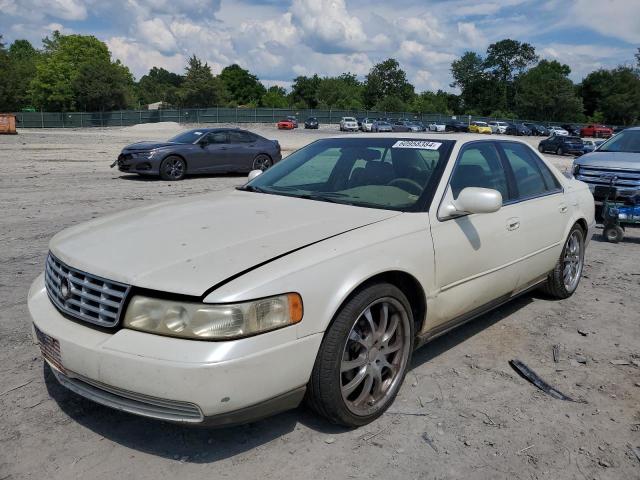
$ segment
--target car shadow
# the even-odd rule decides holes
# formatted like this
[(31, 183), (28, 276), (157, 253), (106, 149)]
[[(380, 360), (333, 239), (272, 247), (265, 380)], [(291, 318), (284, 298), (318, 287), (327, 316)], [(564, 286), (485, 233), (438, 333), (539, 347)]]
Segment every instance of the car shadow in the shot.
[(546, 300), (552, 300), (541, 293), (535, 292), (531, 292), (514, 299), (502, 306), (478, 317), (458, 327), (426, 344), (414, 352), (412, 362), (411, 369), (418, 367), (447, 351), (455, 347), (479, 333), (532, 303), (533, 298), (543, 298)]
[[(637, 236), (640, 231), (640, 227), (627, 227), (625, 231), (625, 235), (620, 244), (627, 243), (640, 244), (640, 237)], [(616, 245), (611, 242), (607, 241), (603, 234), (599, 233), (593, 235), (592, 240), (599, 243), (611, 243), (612, 245)], [(636, 231), (629, 232), (630, 229), (634, 229)]]
[[(55, 378), (49, 366), (45, 364), (43, 372), (47, 391), (63, 412), (80, 425), (116, 443), (138, 451), (182, 462), (204, 464), (230, 458), (270, 442), (294, 430), (297, 424), (301, 424), (317, 432), (328, 434), (339, 434), (352, 429), (331, 424), (313, 412), (303, 404), (298, 408), (250, 424), (221, 428), (210, 428), (186, 426), (149, 419), (109, 408), (90, 401), (61, 386)], [(446, 334), (414, 352), (411, 370), (422, 365), (531, 303), (532, 295), (527, 294)]]

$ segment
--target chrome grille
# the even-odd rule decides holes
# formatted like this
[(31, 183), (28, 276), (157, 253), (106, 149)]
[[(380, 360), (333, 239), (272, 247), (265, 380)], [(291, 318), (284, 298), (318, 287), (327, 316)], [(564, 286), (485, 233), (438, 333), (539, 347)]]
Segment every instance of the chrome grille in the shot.
[(113, 327), (118, 323), (121, 311), (130, 287), (124, 284), (101, 278), (78, 270), (66, 265), (49, 253), (46, 263), (45, 272), (45, 284), (49, 297), (56, 307), (65, 313), (75, 318), (104, 327)]
[(640, 189), (640, 172), (636, 170), (632, 170), (609, 168), (585, 166), (580, 166), (575, 178), (588, 184), (593, 187), (598, 186), (609, 186), (612, 177), (617, 177), (614, 186), (618, 189), (619, 193), (626, 194), (632, 194)]

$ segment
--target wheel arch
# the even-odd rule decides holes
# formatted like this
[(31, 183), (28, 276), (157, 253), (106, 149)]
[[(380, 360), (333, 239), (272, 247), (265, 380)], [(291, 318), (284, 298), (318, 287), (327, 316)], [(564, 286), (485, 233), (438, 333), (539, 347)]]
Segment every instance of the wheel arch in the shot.
[(416, 335), (422, 331), (426, 318), (427, 304), (425, 290), (419, 281), (411, 274), (401, 270), (390, 270), (378, 273), (369, 277), (354, 285), (352, 289), (347, 293), (342, 301), (334, 312), (330, 322), (325, 329), (325, 335), (331, 325), (340, 311), (349, 300), (358, 293), (369, 286), (376, 283), (388, 283), (393, 285), (400, 289), (407, 298), (411, 307), (414, 323), (414, 331)]

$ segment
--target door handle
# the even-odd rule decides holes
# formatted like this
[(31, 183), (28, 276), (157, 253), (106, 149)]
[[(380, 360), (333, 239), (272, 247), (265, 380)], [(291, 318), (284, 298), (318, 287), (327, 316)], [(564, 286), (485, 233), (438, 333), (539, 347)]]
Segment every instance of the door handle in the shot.
[(518, 229), (520, 225), (520, 221), (518, 218), (512, 217), (514, 218), (509, 218), (507, 221), (507, 230), (512, 231)]
[(561, 213), (565, 213), (569, 210), (568, 209), (567, 205), (563, 204), (562, 203), (559, 207), (560, 214)]

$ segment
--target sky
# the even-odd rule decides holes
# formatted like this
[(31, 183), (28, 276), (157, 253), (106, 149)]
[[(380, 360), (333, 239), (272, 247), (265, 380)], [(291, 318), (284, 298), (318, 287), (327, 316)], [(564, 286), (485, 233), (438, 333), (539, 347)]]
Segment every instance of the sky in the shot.
[(578, 81), (595, 69), (633, 63), (636, 50), (640, 45), (640, 0), (247, 0), (0, 0), (0, 31), (6, 44), (23, 37), (40, 47), (42, 38), (53, 32), (91, 34), (106, 42), (113, 56), (127, 65), (138, 79), (155, 65), (182, 74), (188, 57), (194, 54), (209, 63), (215, 73), (234, 62), (248, 69), (267, 85), (289, 86), (297, 75), (337, 75), (344, 72), (356, 73), (362, 80), (374, 64), (390, 57), (397, 59), (418, 91), (443, 89), (451, 91), (450, 63), (468, 49), (483, 54), (488, 45), (503, 38), (510, 38), (533, 44), (540, 57), (557, 60), (570, 66), (572, 80)]

